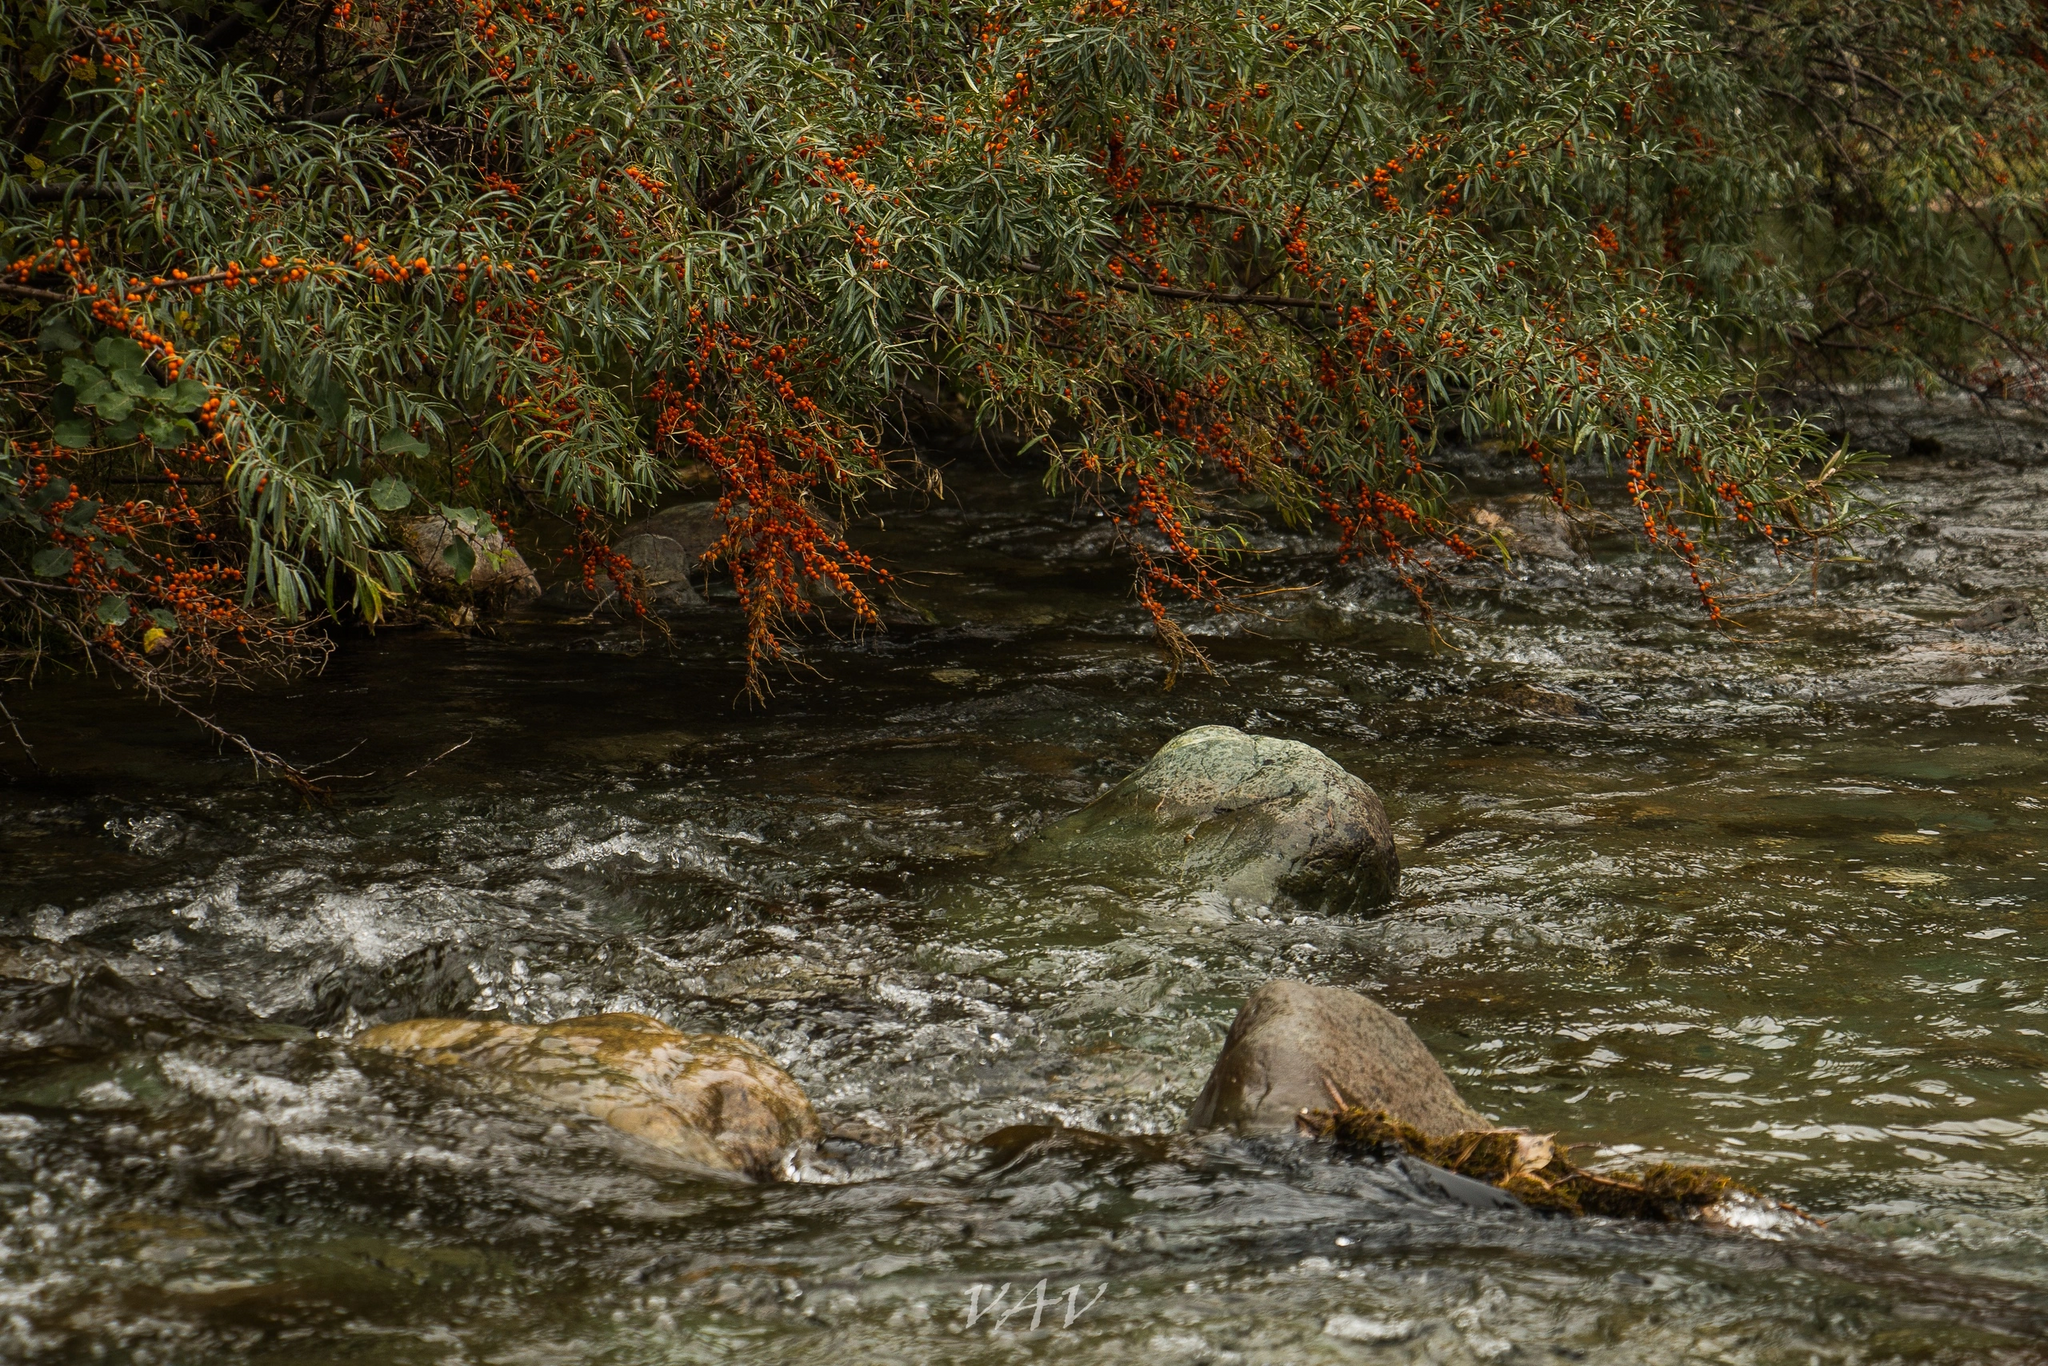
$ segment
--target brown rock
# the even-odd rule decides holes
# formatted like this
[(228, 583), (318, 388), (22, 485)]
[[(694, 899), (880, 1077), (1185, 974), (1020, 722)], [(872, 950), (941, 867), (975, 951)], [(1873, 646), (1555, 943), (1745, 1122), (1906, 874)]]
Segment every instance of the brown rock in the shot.
[(769, 1181), (781, 1174), (796, 1149), (816, 1143), (822, 1129), (799, 1085), (759, 1048), (731, 1036), (684, 1034), (642, 1014), (611, 1013), (533, 1025), (450, 1019), (417, 1019), (374, 1027), (354, 1037), (354, 1045), (532, 1095), (553, 1107), (583, 1111), (699, 1172)]
[(1187, 1121), (1190, 1131), (1224, 1126), (1245, 1133), (1291, 1131), (1303, 1110), (1329, 1110), (1335, 1103), (1382, 1111), (1431, 1135), (1493, 1127), (1463, 1101), (1434, 1057), (1405, 1022), (1361, 994), (1279, 978), (1260, 987), (1245, 1003), (1233, 1023), (1222, 1052)]

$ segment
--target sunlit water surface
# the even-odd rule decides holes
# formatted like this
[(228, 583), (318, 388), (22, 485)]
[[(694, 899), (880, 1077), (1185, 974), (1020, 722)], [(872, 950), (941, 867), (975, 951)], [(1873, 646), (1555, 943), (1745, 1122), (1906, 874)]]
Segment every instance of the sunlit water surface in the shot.
[[(0, 788), (0, 1355), (36, 1361), (323, 1363), (1010, 1362), (2016, 1362), (2048, 1359), (2048, 856), (2042, 830), (2047, 653), (2037, 637), (1959, 633), (1943, 624), (1997, 593), (2038, 594), (2048, 579), (2048, 466), (2007, 448), (2003, 458), (1898, 460), (1885, 477), (1902, 519), (1818, 580), (1759, 561), (1722, 634), (1624, 539), (1596, 540), (1589, 561), (1467, 579), (1447, 592), (1434, 642), (1396, 584), (1330, 564), (1327, 546), (1275, 531), (1257, 568), (1269, 613), (1203, 625), (1218, 676), (1164, 681), (1099, 518), (1043, 498), (1030, 475), (954, 470), (949, 502), (893, 508), (861, 530), (934, 619), (863, 641), (811, 640), (816, 674), (787, 678), (768, 708), (738, 706), (731, 616), (679, 619), (672, 649), (612, 625), (536, 617), (479, 637), (407, 631), (349, 643), (323, 676), (274, 695), (219, 698), (221, 716), (306, 762), (340, 754), (332, 804), (309, 810), (132, 700), (53, 686), (14, 702), (50, 774)], [(1780, 1238), (1446, 1207), (1393, 1170), (1332, 1162), (1308, 1145), (1174, 1136), (1242, 996), (1277, 974), (1366, 990), (1409, 1018), (1481, 1110), (1590, 1143), (1581, 1158), (1707, 1161), (1827, 1222)], [(1392, 813), (1406, 869), (1398, 902), (1377, 918), (1242, 917), (1001, 857), (1189, 726), (1212, 721), (1312, 742), (1373, 783)], [(595, 1126), (348, 1050), (362, 1023), (439, 1012), (526, 1020), (621, 1009), (758, 1040), (796, 1074), (839, 1135), (802, 1184), (735, 1188), (677, 1179)], [(1514, 680), (1570, 692), (1598, 715), (1533, 716), (1477, 691)], [(967, 1319), (1007, 1283), (1012, 1305), (1043, 1283), (1048, 1309)], [(1473, 466), (1474, 489), (1521, 489), (1516, 472)]]

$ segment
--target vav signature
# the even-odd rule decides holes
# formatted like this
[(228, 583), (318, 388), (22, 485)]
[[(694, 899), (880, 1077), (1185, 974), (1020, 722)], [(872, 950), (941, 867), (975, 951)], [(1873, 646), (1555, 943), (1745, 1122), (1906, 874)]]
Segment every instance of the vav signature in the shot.
[(1064, 1294), (1046, 1298), (1048, 1279), (1041, 1279), (1028, 1297), (1021, 1296), (1013, 1305), (1007, 1303), (1012, 1287), (1007, 1282), (983, 1305), (983, 1296), (992, 1290), (986, 1283), (971, 1286), (966, 1311), (966, 1327), (972, 1328), (983, 1319), (992, 1319), (991, 1332), (1003, 1327), (1013, 1317), (1030, 1308), (1029, 1331), (1039, 1330), (1048, 1309), (1058, 1309), (1064, 1299), (1065, 1309), (1057, 1328), (1061, 1330), (1069, 1328), (1101, 1299), (1108, 1289), (1107, 1283), (1102, 1283), (1085, 1305), (1080, 1303), (1082, 1286), (1071, 1286)]

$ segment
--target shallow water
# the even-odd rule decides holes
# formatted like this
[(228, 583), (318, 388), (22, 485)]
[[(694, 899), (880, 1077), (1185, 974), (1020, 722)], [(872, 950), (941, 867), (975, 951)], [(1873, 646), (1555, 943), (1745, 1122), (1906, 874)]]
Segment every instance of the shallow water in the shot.
[[(611, 625), (535, 617), (472, 638), (407, 631), (349, 644), (323, 676), (274, 695), (219, 698), (220, 715), (302, 761), (340, 754), (331, 805), (303, 810), (161, 714), (110, 693), (49, 688), (14, 701), (48, 771), (0, 791), (0, 1354), (44, 1362), (1200, 1362), (2034, 1362), (2048, 1357), (2048, 947), (2044, 645), (1941, 625), (1991, 594), (2038, 595), (2048, 577), (2048, 468), (2025, 452), (1896, 461), (1885, 476), (1901, 520), (1818, 580), (1758, 562), (1730, 633), (1704, 627), (1676, 576), (1608, 537), (1587, 561), (1460, 579), (1431, 640), (1399, 588), (1283, 531), (1262, 540), (1266, 613), (1201, 624), (1220, 675), (1164, 682), (1099, 519), (1045, 499), (1029, 474), (955, 469), (948, 503), (887, 509), (861, 529), (933, 620), (858, 642), (819, 637), (770, 708), (738, 707), (731, 618), (679, 618), (670, 650)], [(1444, 1203), (1393, 1168), (1332, 1163), (1307, 1145), (1174, 1136), (1241, 998), (1276, 974), (1364, 989), (1410, 1018), (1476, 1106), (1504, 1122), (1566, 1132), (1597, 1158), (1704, 1160), (1827, 1221), (1825, 1230), (1770, 1236), (1478, 1212)], [(1402, 895), (1374, 918), (1224, 915), (1196, 899), (1070, 878), (1002, 855), (1190, 726), (1214, 721), (1310, 741), (1376, 786), (1402, 842)], [(602, 1129), (350, 1052), (341, 1039), (366, 1022), (434, 1012), (539, 1019), (622, 1008), (757, 1040), (795, 1072), (841, 1137), (795, 1186), (707, 1186), (644, 1163)], [(1535, 716), (1478, 692), (1514, 680), (1570, 692), (1598, 715)], [(1049, 1309), (970, 1317), (1007, 1283), (1010, 1309), (1042, 1282)], [(1518, 472), (1472, 465), (1475, 489), (1521, 489)]]

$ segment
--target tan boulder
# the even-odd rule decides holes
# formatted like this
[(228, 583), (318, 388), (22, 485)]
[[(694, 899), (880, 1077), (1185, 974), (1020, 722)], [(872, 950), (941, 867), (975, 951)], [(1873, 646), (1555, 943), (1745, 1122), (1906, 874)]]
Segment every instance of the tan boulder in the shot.
[(1462, 509), (1467, 521), (1484, 538), (1492, 541), (1517, 560), (1536, 559), (1573, 562), (1584, 559), (1585, 534), (1549, 494), (1525, 493), (1476, 502)]
[[(419, 572), (422, 587), (448, 594), (464, 589), (475, 596), (530, 598), (540, 595), (541, 588), (531, 568), (500, 531), (493, 529), (482, 534), (438, 514), (405, 520), (397, 527), (408, 553)], [(449, 548), (459, 542), (466, 546), (473, 563), (465, 581), (448, 558)]]
[(357, 1047), (460, 1073), (467, 1079), (528, 1094), (553, 1107), (582, 1111), (696, 1171), (768, 1181), (782, 1176), (797, 1150), (817, 1142), (822, 1129), (797, 1082), (758, 1047), (728, 1035), (681, 1033), (643, 1014), (609, 1013), (534, 1025), (452, 1019), (417, 1019), (377, 1026), (354, 1037)]

